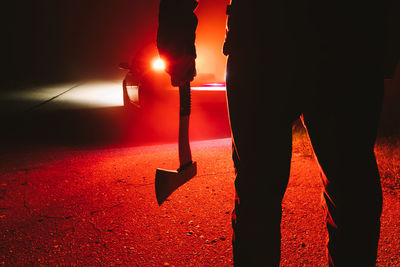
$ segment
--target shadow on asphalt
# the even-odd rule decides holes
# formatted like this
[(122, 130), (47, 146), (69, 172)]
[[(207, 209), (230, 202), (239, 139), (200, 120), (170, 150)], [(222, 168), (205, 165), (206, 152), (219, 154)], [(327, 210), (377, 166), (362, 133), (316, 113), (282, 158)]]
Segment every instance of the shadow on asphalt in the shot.
[[(112, 107), (91, 109), (61, 110), (37, 110), (26, 112), (6, 118), (1, 120), (2, 130), (0, 134), (2, 146), (23, 145), (100, 146), (119, 145), (135, 145), (169, 143), (177, 141), (178, 131), (178, 110), (154, 109), (145, 111), (136, 109), (130, 110), (122, 107)], [(219, 107), (208, 110), (193, 110), (191, 118), (190, 135), (191, 141), (229, 137), (230, 133), (227, 111), (225, 107)]]
[[(0, 118), (1, 129), (0, 134), (1, 150), (12, 150), (19, 145), (23, 150), (24, 145), (75, 146), (133, 146), (170, 143), (177, 143), (178, 133), (179, 110), (177, 106), (158, 108), (152, 107), (145, 110), (131, 109), (121, 106), (114, 107), (75, 109), (37, 109), (6, 115), (3, 111)], [(193, 108), (190, 123), (190, 141), (224, 138), (230, 137), (230, 130), (227, 110), (225, 105), (203, 106)], [(389, 136), (400, 133), (399, 124), (399, 117), (393, 114), (397, 114), (398, 106), (388, 103), (390, 99), (386, 98), (382, 113), (379, 131), (379, 136)], [(8, 103), (8, 108), (20, 110), (19, 106), (28, 106), (21, 101), (21, 103)]]

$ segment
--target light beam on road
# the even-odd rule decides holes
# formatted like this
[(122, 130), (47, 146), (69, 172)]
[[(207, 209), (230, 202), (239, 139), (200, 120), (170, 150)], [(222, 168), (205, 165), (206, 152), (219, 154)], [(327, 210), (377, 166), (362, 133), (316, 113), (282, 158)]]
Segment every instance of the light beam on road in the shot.
[(123, 102), (122, 85), (120, 81), (90, 81), (92, 82), (56, 84), (30, 87), (12, 91), (0, 92), (0, 100), (3, 103), (0, 108), (1, 113), (16, 113), (26, 111), (31, 111), (40, 109), (51, 110), (59, 109), (100, 108), (114, 107), (123, 106)]
[(56, 101), (61, 101), (66, 104), (73, 106), (88, 107), (108, 107), (123, 106), (123, 102), (122, 87), (121, 83), (100, 81), (98, 82), (92, 82), (83, 84), (79, 86), (62, 96)]

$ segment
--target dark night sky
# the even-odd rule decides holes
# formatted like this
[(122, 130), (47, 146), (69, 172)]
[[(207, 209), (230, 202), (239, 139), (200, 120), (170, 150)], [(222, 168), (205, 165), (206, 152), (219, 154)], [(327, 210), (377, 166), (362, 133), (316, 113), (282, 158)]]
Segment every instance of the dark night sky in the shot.
[(7, 49), (12, 53), (5, 53), (8, 63), (9, 79), (14, 79), (20, 81), (56, 81), (62, 79), (99, 76), (111, 74), (118, 72), (117, 64), (131, 55), (140, 43), (148, 42), (154, 39), (157, 25), (157, 14), (158, 0), (135, 1), (131, 0), (83, 0), (40, 0), (38, 1), (17, 1), (8, 5), (7, 26), (6, 30), (11, 40)]
[[(91, 77), (106, 77), (119, 72), (117, 66), (120, 61), (129, 59), (137, 50), (140, 46), (155, 39), (156, 35), (158, 7), (159, 0), (42, 0), (33, 1), (23, 0), (21, 1), (10, 1), (2, 6), (2, 16), (5, 36), (8, 36), (2, 59), (7, 67), (2, 83), (2, 88), (13, 86), (15, 83), (46, 82)], [(213, 37), (218, 51), (223, 41), (223, 25), (225, 21), (224, 10), (228, 0), (201, 0), (198, 13), (211, 12), (214, 17), (218, 17), (218, 30), (210, 35), (204, 20), (200, 19), (199, 33), (204, 32)], [(393, 12), (392, 16), (397, 18), (386, 33), (395, 38), (399, 44), (399, 31), (393, 25), (399, 25), (399, 13)], [(391, 54), (400, 52), (396, 45), (391, 45), (388, 50)], [(400, 1), (392, 1), (397, 4), (396, 10), (400, 10)]]

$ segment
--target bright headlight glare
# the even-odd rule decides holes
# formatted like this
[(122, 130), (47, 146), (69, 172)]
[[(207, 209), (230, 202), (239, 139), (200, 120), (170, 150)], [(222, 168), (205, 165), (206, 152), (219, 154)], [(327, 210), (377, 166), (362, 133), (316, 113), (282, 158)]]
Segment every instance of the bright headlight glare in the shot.
[(154, 67), (152, 68), (159, 71), (164, 70), (165, 70), (166, 66), (164, 61), (162, 59), (158, 58), (154, 60), (152, 66)]

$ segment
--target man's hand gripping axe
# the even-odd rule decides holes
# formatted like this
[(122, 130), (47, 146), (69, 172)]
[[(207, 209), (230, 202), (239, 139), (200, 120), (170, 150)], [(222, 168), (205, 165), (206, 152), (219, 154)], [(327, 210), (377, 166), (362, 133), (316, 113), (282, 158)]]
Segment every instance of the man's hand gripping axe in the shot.
[(158, 168), (156, 171), (155, 184), (155, 191), (158, 204), (161, 205), (175, 190), (195, 176), (197, 172), (197, 165), (195, 161), (193, 163), (189, 141), (189, 120), (191, 109), (191, 104), (190, 83), (189, 83), (179, 87), (180, 103), (179, 130), (179, 139), (178, 143), (180, 167), (176, 170), (167, 170)]

